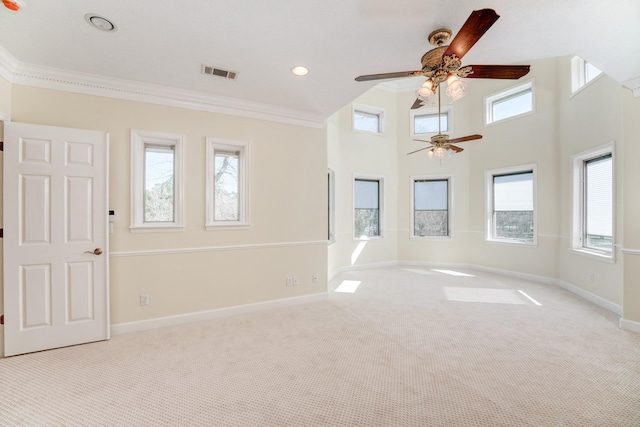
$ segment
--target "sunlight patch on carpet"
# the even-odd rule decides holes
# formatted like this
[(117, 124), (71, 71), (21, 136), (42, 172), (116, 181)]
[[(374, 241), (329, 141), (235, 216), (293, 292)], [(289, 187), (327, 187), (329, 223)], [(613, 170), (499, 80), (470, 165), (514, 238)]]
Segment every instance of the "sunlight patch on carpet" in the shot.
[(475, 277), (475, 276), (470, 274), (449, 270), (433, 269), (432, 271), (445, 274), (456, 276), (471, 277)]
[(348, 280), (343, 280), (340, 285), (336, 288), (335, 292), (342, 293), (355, 293), (361, 283), (361, 281)]
[(468, 288), (464, 287), (443, 287), (446, 298), (451, 301), (474, 302), (508, 304), (514, 304), (525, 305), (534, 303), (540, 306), (540, 304), (520, 291), (512, 289)]

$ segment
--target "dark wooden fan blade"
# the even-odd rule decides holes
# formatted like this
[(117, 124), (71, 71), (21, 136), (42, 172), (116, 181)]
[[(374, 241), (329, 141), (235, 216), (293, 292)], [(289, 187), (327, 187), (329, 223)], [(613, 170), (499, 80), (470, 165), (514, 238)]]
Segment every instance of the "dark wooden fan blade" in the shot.
[(405, 77), (415, 76), (415, 73), (422, 73), (418, 70), (416, 71), (407, 71), (386, 73), (365, 75), (362, 75), (355, 78), (356, 81), (368, 81), (375, 80), (396, 78)]
[(476, 78), (499, 79), (518, 79), (530, 72), (530, 65), (471, 65), (472, 73), (467, 76), (467, 78)]
[(411, 105), (411, 109), (417, 109), (423, 106), (423, 101), (417, 98), (414, 102), (412, 106)]
[(474, 135), (470, 135), (462, 137), (451, 139), (447, 141), (450, 143), (458, 143), (463, 142), (480, 139), (482, 138), (482, 135), (476, 134), (472, 134)]
[(461, 148), (450, 144), (449, 143), (448, 147), (453, 150), (457, 153), (458, 153), (464, 150), (464, 149)]
[(449, 56), (455, 54), (458, 58), (462, 58), (470, 49), (482, 36), (497, 20), (500, 16), (492, 9), (483, 9), (481, 10), (473, 11), (467, 20), (452, 41), (444, 53), (444, 56)]
[(433, 147), (426, 147), (418, 150), (412, 151), (414, 152), (407, 153), (407, 155), (413, 154), (424, 150), (430, 149)]

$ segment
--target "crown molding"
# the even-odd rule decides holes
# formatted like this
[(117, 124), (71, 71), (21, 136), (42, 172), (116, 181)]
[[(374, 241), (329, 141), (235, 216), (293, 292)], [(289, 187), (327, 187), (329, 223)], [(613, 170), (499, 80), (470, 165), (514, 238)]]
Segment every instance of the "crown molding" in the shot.
[(198, 92), (178, 89), (145, 83), (105, 77), (96, 75), (22, 63), (0, 46), (0, 76), (13, 84), (98, 96), (155, 104), (270, 121), (315, 128), (324, 128), (324, 118), (319, 115), (293, 109), (228, 97), (209, 95)]

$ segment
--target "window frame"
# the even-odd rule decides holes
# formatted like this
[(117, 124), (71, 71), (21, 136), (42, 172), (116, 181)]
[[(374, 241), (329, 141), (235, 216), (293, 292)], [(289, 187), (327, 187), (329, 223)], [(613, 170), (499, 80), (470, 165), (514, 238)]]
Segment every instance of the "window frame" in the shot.
[[(522, 82), (484, 97), (484, 104), (485, 112), (484, 116), (485, 126), (489, 126), (529, 115), (535, 114), (536, 110), (535, 79), (529, 79), (529, 80)], [(532, 107), (530, 111), (513, 115), (502, 119), (496, 120), (493, 119), (493, 105), (498, 102), (507, 100), (518, 94), (522, 93), (530, 91), (532, 96)]]
[[(352, 207), (352, 224), (353, 228), (352, 235), (354, 241), (361, 241), (382, 239), (385, 237), (384, 228), (385, 221), (384, 196), (384, 177), (380, 176), (365, 175), (359, 174), (354, 174), (353, 179), (353, 189), (352, 196), (353, 194)], [(378, 181), (378, 235), (372, 236), (356, 236), (355, 233), (356, 185), (357, 180), (368, 181)]]
[(335, 170), (331, 168), (328, 168), (328, 234), (328, 244), (331, 245), (336, 242), (335, 227), (336, 214), (335, 211)]
[[(485, 241), (493, 243), (510, 244), (522, 246), (537, 247), (538, 226), (537, 215), (538, 211), (537, 200), (537, 164), (530, 164), (503, 168), (488, 170), (485, 171), (485, 193), (486, 197), (485, 202)], [(532, 173), (532, 178), (533, 218), (533, 237), (532, 241), (524, 241), (516, 239), (505, 239), (496, 237), (494, 214), (494, 177), (499, 176), (520, 174), (522, 173)]]
[[(355, 132), (361, 132), (366, 134), (379, 135), (383, 135), (386, 129), (386, 125), (385, 121), (386, 111), (381, 108), (363, 104), (356, 103), (352, 103), (352, 110), (351, 114), (352, 126), (352, 130)], [(355, 114), (356, 112), (360, 112), (365, 114), (374, 115), (378, 117), (378, 131), (374, 132), (362, 129), (356, 129)]]
[[(245, 141), (221, 139), (212, 137), (206, 137), (205, 209), (205, 229), (208, 231), (230, 229), (248, 228), (250, 226), (249, 193), (249, 143)], [(238, 152), (238, 211), (239, 219), (235, 221), (223, 220), (215, 220), (215, 185), (214, 181), (215, 177), (215, 151)]]
[[(572, 250), (576, 253), (585, 255), (613, 263), (615, 263), (616, 257), (616, 165), (615, 146), (614, 141), (571, 156), (572, 172), (572, 212), (571, 245)], [(612, 162), (612, 248), (611, 252), (600, 250), (590, 247), (584, 246), (584, 237), (586, 234), (586, 217), (585, 194), (586, 190), (585, 181), (585, 166), (588, 161), (606, 156), (611, 154)]]
[[(438, 107), (422, 107), (422, 108), (410, 110), (410, 133), (412, 138), (429, 137), (437, 134), (438, 132), (415, 133), (415, 118), (421, 116), (438, 116)], [(447, 130), (442, 130), (442, 133), (450, 134), (454, 133), (454, 109), (452, 105), (441, 106), (441, 111), (442, 115), (447, 114)]]
[[(412, 175), (410, 178), (410, 229), (410, 239), (415, 240), (441, 240), (446, 239), (448, 240), (453, 238), (453, 185), (453, 176), (449, 175)], [(437, 236), (433, 235), (425, 236), (421, 236), (415, 235), (415, 181), (447, 181), (447, 228), (448, 234), (445, 236)]]
[[(183, 149), (185, 139), (183, 135), (161, 132), (136, 129), (131, 129), (130, 145), (131, 151), (130, 227), (130, 231), (134, 233), (151, 232), (184, 232), (183, 173)], [(146, 150), (147, 146), (173, 147), (174, 159), (174, 216), (173, 221), (161, 222), (145, 222), (144, 190)]]
[[(571, 91), (570, 98), (576, 95), (604, 75), (603, 71), (578, 56), (571, 57)], [(587, 67), (589, 64), (600, 71), (600, 73), (594, 77), (587, 80)]]

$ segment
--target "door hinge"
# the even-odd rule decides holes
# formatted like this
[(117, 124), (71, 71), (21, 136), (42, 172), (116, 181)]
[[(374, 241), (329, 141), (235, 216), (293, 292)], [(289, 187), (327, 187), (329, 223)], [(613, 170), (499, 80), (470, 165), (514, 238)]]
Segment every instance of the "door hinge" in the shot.
[(0, 238), (3, 238), (3, 228), (0, 228)]
[(0, 325), (4, 325), (4, 315), (0, 315)]
[(3, 141), (0, 141), (0, 151), (3, 151)]

